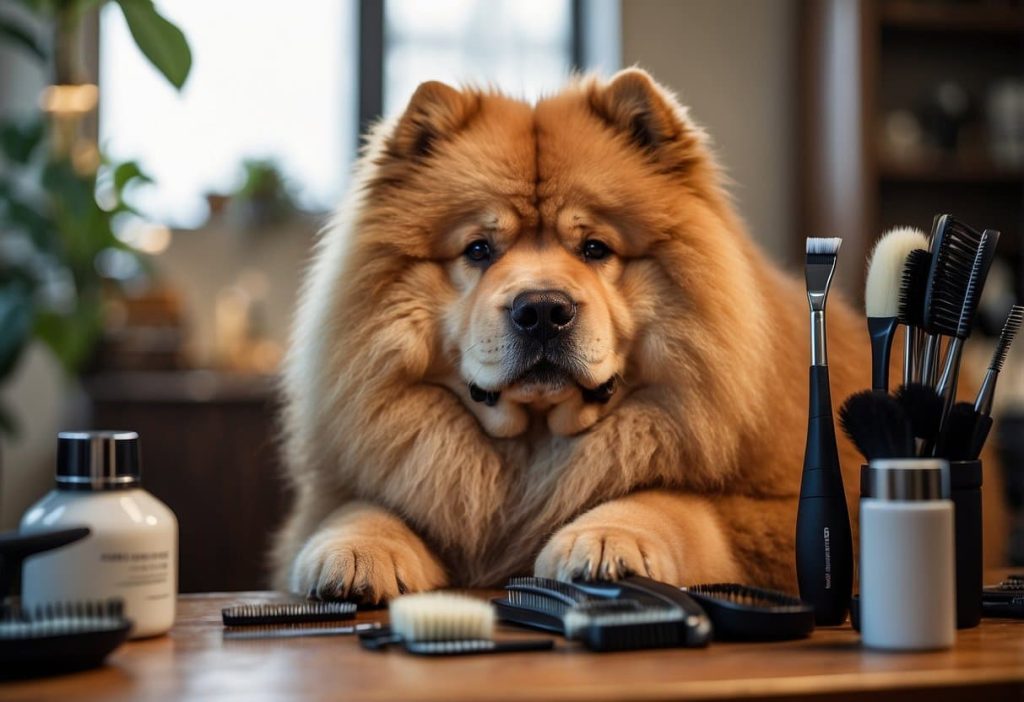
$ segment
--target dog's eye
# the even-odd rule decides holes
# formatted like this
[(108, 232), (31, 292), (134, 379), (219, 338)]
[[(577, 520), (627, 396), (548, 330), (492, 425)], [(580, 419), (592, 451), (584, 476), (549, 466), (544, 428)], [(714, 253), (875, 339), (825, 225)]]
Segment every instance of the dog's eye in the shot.
[(490, 260), (491, 256), (491, 251), (488, 242), (484, 240), (476, 240), (468, 245), (464, 252), (464, 256), (471, 262), (485, 262)]
[(611, 250), (604, 242), (594, 239), (589, 239), (584, 242), (583, 247), (583, 256), (588, 260), (600, 260), (605, 258), (611, 254)]

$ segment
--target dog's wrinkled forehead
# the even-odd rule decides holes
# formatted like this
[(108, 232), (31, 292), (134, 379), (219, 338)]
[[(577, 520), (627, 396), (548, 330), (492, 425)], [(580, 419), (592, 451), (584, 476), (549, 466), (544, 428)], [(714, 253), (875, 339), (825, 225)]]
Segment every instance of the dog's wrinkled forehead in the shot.
[[(656, 214), (644, 209), (642, 203), (650, 201), (650, 189), (671, 178), (676, 186), (700, 154), (700, 134), (689, 126), (681, 109), (643, 71), (631, 70), (618, 74), (609, 84), (585, 79), (534, 106), (495, 93), (455, 89), (440, 83), (424, 83), (419, 89), (385, 141), (370, 188), (379, 207), (374, 212), (392, 226), (396, 244), (406, 248), (423, 248), (419, 238), (409, 233), (456, 229), (464, 223), (487, 227), (487, 219), (502, 230), (513, 223), (520, 235), (535, 235), (563, 230), (586, 215), (615, 219), (624, 231), (657, 231)], [(419, 255), (448, 256), (456, 251), (418, 251)]]

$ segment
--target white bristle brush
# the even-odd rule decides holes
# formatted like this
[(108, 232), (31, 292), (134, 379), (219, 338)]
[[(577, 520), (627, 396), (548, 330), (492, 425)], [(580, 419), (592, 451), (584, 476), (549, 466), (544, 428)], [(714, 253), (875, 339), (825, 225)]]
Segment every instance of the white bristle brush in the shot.
[[(904, 266), (911, 250), (928, 248), (928, 237), (923, 231), (910, 227), (901, 227), (890, 230), (880, 237), (870, 255), (865, 290), (865, 307), (872, 350), (872, 390), (888, 392), (889, 380), (890, 354), (898, 323), (900, 290), (903, 279)], [(908, 329), (905, 344), (909, 350), (912, 330)]]
[(390, 629), (363, 635), (361, 640), (365, 647), (378, 650), (392, 643), (401, 643), (408, 652), (423, 655), (449, 655), (544, 650), (553, 648), (553, 639), (541, 639), (499, 641), (493, 640), (496, 616), (494, 607), (489, 602), (463, 595), (439, 592), (406, 595), (393, 600), (389, 606)]

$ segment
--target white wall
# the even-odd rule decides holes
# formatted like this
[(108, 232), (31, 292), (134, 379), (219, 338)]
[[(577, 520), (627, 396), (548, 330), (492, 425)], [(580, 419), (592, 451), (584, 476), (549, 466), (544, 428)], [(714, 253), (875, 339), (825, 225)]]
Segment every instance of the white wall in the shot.
[(691, 115), (710, 132), (721, 160), (735, 183), (731, 189), (754, 237), (780, 261), (788, 261), (796, 218), (795, 184), (797, 173), (797, 0), (622, 0), (623, 66), (638, 64), (676, 92), (683, 103), (691, 107)]

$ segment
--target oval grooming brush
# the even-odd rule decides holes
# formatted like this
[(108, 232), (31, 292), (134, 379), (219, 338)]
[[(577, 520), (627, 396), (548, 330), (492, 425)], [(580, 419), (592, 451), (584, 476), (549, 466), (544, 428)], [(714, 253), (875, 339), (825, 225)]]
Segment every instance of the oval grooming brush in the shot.
[(712, 621), (715, 640), (748, 641), (774, 641), (804, 638), (814, 630), (814, 608), (796, 597), (776, 591), (730, 583), (696, 585), (683, 589), (700, 604)]
[(109, 654), (126, 640), (132, 623), (123, 616), (123, 605), (119, 599), (107, 602), (56, 603), (28, 611), (8, 606), (0, 615), (0, 674), (26, 677), (87, 669), (99, 666)]

